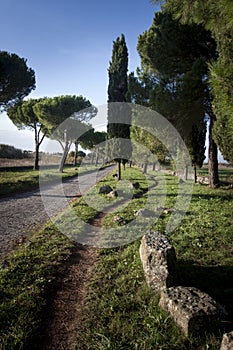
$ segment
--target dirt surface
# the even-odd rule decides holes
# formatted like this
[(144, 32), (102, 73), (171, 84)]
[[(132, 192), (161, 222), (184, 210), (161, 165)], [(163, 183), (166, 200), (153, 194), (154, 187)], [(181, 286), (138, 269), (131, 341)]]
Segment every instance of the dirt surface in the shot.
[(87, 246), (87, 247), (77, 244), (72, 256), (64, 265), (61, 269), (56, 282), (57, 290), (53, 300), (47, 310), (46, 314), (44, 315), (45, 319), (43, 326), (40, 332), (40, 337), (30, 349), (37, 350), (70, 350), (75, 348), (75, 344), (78, 340), (78, 336), (81, 328), (83, 317), (84, 304), (89, 291), (88, 283), (92, 276), (98, 254), (98, 249)]

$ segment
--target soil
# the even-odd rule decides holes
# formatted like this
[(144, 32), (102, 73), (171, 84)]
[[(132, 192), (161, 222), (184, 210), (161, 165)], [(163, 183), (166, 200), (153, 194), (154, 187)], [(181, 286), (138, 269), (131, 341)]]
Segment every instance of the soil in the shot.
[(34, 346), (29, 348), (36, 350), (67, 350), (74, 349), (77, 341), (83, 318), (84, 303), (89, 292), (88, 282), (90, 281), (94, 269), (98, 254), (98, 249), (88, 246), (84, 246), (80, 244), (77, 244), (71, 257), (61, 268), (56, 283), (56, 287), (57, 289), (53, 299), (44, 316), (45, 320), (38, 339), (35, 342)]

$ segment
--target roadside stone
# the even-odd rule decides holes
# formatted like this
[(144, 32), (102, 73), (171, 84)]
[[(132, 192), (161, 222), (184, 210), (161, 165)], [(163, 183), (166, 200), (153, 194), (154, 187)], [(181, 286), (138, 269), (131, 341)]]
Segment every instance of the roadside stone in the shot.
[(167, 237), (157, 232), (152, 232), (144, 236), (141, 241), (140, 250), (140, 256), (145, 274), (147, 283), (152, 289), (158, 292), (168, 287), (173, 286), (176, 278), (177, 265), (176, 258), (175, 249), (171, 244)]
[(233, 330), (232, 332), (226, 333), (223, 335), (223, 337), (220, 350), (232, 350), (233, 348)]
[(107, 194), (108, 199), (109, 198), (114, 198), (118, 197), (118, 194), (116, 190), (114, 190), (110, 192)]
[(201, 184), (205, 184), (208, 185), (209, 183), (209, 178), (205, 176), (200, 176), (198, 177), (197, 178), (197, 182)]
[(214, 327), (219, 320), (220, 316), (220, 307), (215, 300), (205, 293), (193, 287), (185, 287), (180, 286), (176, 287), (172, 287), (162, 291), (160, 300), (159, 305), (166, 311), (170, 313), (176, 323), (181, 329), (185, 336), (195, 335), (199, 335), (203, 333), (207, 330)]
[(132, 184), (133, 188), (138, 189), (140, 188), (140, 186), (139, 182), (135, 182), (133, 183)]
[(125, 225), (126, 223), (126, 222), (122, 217), (117, 214), (117, 216), (116, 214), (113, 218), (113, 221), (116, 222), (120, 225)]
[(142, 208), (138, 210), (135, 215), (137, 216), (148, 217), (155, 216), (155, 212), (153, 212), (153, 211), (146, 208)]
[(105, 186), (101, 186), (99, 190), (99, 194), (107, 194), (113, 191), (113, 190), (110, 186), (106, 185)]

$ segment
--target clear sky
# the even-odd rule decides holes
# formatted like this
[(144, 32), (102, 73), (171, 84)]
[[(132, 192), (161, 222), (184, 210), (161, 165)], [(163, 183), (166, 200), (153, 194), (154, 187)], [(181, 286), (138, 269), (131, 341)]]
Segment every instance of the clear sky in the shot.
[[(34, 69), (36, 76), (36, 88), (29, 96), (33, 98), (48, 96), (55, 96), (68, 94), (83, 95), (93, 104), (97, 106), (107, 102), (108, 71), (109, 63), (111, 57), (113, 41), (123, 33), (126, 37), (126, 41), (129, 52), (129, 71), (134, 71), (141, 63), (136, 49), (138, 35), (149, 28), (152, 23), (154, 12), (159, 9), (149, 0), (91, 0), (87, 1), (73, 0), (0, 0), (0, 8), (1, 18), (0, 25), (1, 41), (0, 50), (15, 53), (27, 59), (28, 66)], [(28, 132), (19, 133), (4, 114), (0, 114), (0, 143), (12, 144), (18, 147), (26, 149), (33, 149), (33, 140)]]

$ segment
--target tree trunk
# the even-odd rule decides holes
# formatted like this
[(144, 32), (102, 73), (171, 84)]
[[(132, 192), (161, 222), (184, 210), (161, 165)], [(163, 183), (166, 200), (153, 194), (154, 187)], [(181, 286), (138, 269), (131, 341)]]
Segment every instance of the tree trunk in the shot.
[(212, 189), (217, 187), (219, 183), (218, 168), (218, 151), (217, 146), (213, 138), (212, 132), (214, 123), (216, 121), (216, 117), (213, 113), (209, 113), (210, 118), (209, 127), (209, 142), (208, 159), (208, 163), (209, 181), (209, 185)]
[(188, 176), (188, 165), (185, 166), (185, 170), (184, 177), (187, 182)]
[(147, 163), (147, 160), (144, 164), (143, 169), (143, 174), (147, 174), (148, 161)]
[(95, 166), (98, 166), (99, 156), (99, 150), (97, 147), (96, 153), (96, 157)]
[(73, 165), (76, 166), (77, 166), (77, 162), (78, 148), (79, 143), (76, 141), (75, 140), (75, 145), (74, 158)]
[(197, 183), (197, 171), (196, 164), (194, 164), (194, 182)]
[(40, 144), (36, 143), (35, 150), (35, 155), (34, 164), (34, 168), (32, 169), (37, 170), (39, 169), (39, 145)]
[(118, 161), (118, 181), (121, 180), (121, 161)]
[(64, 166), (67, 156), (69, 149), (69, 142), (66, 142), (64, 150), (61, 161), (59, 168), (59, 172), (63, 172)]

